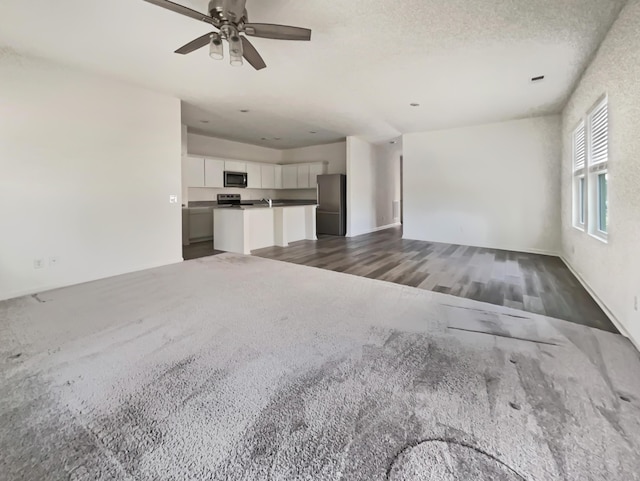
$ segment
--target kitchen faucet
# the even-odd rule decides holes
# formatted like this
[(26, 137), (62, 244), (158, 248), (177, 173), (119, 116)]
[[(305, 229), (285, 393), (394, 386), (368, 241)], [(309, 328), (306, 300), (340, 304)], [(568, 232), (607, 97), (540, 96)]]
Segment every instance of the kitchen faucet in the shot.
[(267, 203), (270, 209), (273, 205), (273, 202), (271, 198), (263, 198), (262, 201)]

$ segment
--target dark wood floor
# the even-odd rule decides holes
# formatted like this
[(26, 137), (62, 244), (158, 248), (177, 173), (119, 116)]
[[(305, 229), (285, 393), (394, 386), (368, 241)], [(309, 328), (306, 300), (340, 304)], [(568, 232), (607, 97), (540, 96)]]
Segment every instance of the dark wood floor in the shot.
[(401, 228), (395, 228), (353, 238), (335, 237), (324, 237), (316, 241), (301, 241), (286, 248), (271, 247), (251, 253), (257, 256), (383, 280), (545, 315), (613, 332), (618, 332), (608, 318), (560, 259), (556, 257), (473, 247), (408, 240), (403, 240)]
[(222, 251), (215, 250), (213, 247), (213, 241), (207, 241), (203, 242), (193, 243), (188, 246), (183, 246), (183, 260), (189, 260), (216, 255), (222, 253)]

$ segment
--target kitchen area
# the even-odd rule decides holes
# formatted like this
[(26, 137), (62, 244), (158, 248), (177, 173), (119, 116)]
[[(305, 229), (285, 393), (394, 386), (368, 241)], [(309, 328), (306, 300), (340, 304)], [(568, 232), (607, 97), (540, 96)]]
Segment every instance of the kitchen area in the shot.
[(346, 176), (341, 174), (327, 174), (327, 161), (282, 164), (267, 162), (245, 161), (197, 155), (185, 155), (182, 164), (183, 189), (187, 189), (189, 200), (183, 203), (182, 214), (182, 227), (183, 259), (188, 260), (228, 252), (250, 254), (252, 250), (273, 246), (287, 247), (290, 243), (305, 240), (316, 240), (318, 234), (345, 235), (346, 227)]

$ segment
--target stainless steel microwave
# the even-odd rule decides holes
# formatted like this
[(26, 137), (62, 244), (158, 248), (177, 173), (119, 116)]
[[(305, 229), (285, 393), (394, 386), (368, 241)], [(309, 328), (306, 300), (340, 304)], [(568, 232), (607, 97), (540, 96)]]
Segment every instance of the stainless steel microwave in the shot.
[(224, 171), (224, 187), (247, 188), (248, 182), (248, 178), (247, 173), (238, 172), (234, 172)]

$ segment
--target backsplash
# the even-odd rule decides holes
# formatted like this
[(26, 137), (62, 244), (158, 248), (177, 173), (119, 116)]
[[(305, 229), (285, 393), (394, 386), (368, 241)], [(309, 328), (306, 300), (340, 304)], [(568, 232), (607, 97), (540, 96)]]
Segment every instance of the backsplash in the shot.
[(260, 200), (263, 198), (280, 199), (295, 200), (316, 200), (316, 190), (312, 189), (273, 190), (259, 189), (216, 188), (188, 188), (188, 202), (215, 201), (218, 194), (240, 194), (243, 200)]

